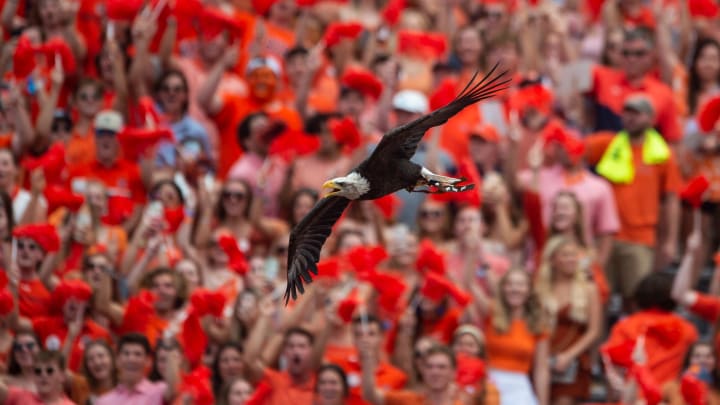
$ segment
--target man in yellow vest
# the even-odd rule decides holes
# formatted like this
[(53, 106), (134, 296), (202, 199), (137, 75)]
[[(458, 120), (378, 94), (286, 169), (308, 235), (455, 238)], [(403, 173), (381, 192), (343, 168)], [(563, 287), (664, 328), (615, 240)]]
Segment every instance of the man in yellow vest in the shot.
[[(624, 103), (622, 115), (623, 130), (614, 135), (590, 137), (587, 142), (589, 162), (596, 165), (596, 172), (611, 183), (621, 223), (621, 230), (616, 234), (607, 268), (608, 278), (614, 292), (621, 293), (627, 304), (638, 282), (652, 271), (657, 254), (656, 267), (666, 266), (676, 255), (680, 206), (678, 196), (682, 183), (679, 168), (673, 152), (660, 134), (652, 127), (654, 120), (654, 106), (646, 94), (636, 94), (628, 97)], [(664, 224), (658, 233), (658, 223)]]

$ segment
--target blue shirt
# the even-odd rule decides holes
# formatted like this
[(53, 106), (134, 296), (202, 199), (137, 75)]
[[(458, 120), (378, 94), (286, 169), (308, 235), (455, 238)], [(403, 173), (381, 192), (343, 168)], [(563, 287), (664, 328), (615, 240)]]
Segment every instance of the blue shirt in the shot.
[(156, 160), (157, 165), (162, 166), (175, 166), (176, 162), (176, 156), (175, 145), (181, 145), (188, 142), (195, 141), (200, 145), (201, 151), (210, 157), (210, 148), (209, 137), (204, 127), (197, 121), (186, 114), (182, 119), (172, 124), (170, 128), (175, 138), (176, 143), (165, 141), (159, 145)]

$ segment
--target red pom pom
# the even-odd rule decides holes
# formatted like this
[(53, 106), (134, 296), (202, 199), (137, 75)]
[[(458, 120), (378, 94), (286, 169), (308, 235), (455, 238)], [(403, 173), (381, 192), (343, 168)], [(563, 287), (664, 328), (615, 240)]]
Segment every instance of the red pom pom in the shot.
[(716, 2), (712, 0), (688, 0), (688, 7), (690, 13), (693, 18), (702, 18), (713, 19), (717, 17), (720, 13), (720, 8)]
[(47, 224), (34, 224), (30, 225), (25, 225), (17, 227), (13, 230), (13, 237), (17, 239), (26, 238), (33, 240), (45, 253), (49, 253), (58, 251), (60, 246), (60, 241), (58, 235), (54, 226)]
[(364, 27), (359, 22), (333, 22), (325, 29), (325, 34), (323, 39), (326, 47), (330, 48), (338, 44), (343, 40), (353, 40), (360, 36), (364, 29)]
[(605, 345), (601, 348), (601, 352), (608, 357), (608, 359), (614, 364), (626, 368), (630, 368), (634, 363), (632, 356), (635, 346), (635, 342), (632, 340), (627, 340), (614, 345)]
[(648, 340), (653, 338), (659, 342), (662, 347), (669, 348), (675, 346), (682, 339), (683, 333), (681, 327), (682, 327), (676, 319), (668, 319), (666, 320), (659, 321), (649, 326), (646, 333)]
[(684, 400), (687, 405), (706, 405), (708, 396), (708, 388), (705, 383), (700, 380), (690, 372), (686, 372), (681, 379), (681, 393)]
[(269, 12), (271, 8), (278, 0), (252, 0), (252, 5), (256, 12), (261, 15), (265, 16)]
[(145, 334), (155, 314), (154, 303), (156, 299), (155, 295), (151, 292), (147, 290), (142, 290), (139, 294), (130, 297), (126, 305), (121, 325), (118, 331), (122, 334), (131, 333), (138, 333)]
[(31, 172), (37, 169), (42, 169), (47, 184), (60, 184), (64, 183), (61, 177), (66, 165), (65, 160), (65, 148), (63, 144), (59, 142), (53, 144), (44, 154), (38, 157), (33, 157), (26, 154), (22, 160), (21, 165), (27, 172)]
[(447, 49), (447, 41), (445, 35), (438, 33), (430, 33), (421, 31), (407, 30), (398, 31), (397, 38), (398, 44), (397, 53), (409, 55), (425, 59), (439, 59), (443, 57)]
[(381, 308), (388, 312), (395, 312), (399, 307), (400, 299), (407, 289), (407, 285), (402, 277), (384, 272), (372, 270), (358, 275), (359, 280), (370, 283), (378, 293), (378, 302)]
[(226, 13), (220, 9), (211, 7), (205, 7), (201, 12), (199, 33), (207, 40), (211, 40), (225, 32), (229, 33), (230, 41), (233, 42), (242, 38), (245, 36), (245, 27), (242, 21), (236, 18), (232, 15)]
[(65, 187), (53, 184), (46, 186), (44, 194), (48, 204), (48, 213), (53, 213), (57, 208), (64, 207), (75, 213), (81, 208), (84, 203), (84, 196), (72, 193), (72, 191)]
[(208, 341), (207, 335), (202, 327), (200, 314), (198, 314), (196, 310), (191, 309), (183, 322), (179, 339), (183, 347), (185, 356), (191, 366), (199, 365), (201, 363)]
[(461, 387), (472, 386), (476, 386), (484, 380), (486, 376), (486, 370), (484, 362), (480, 359), (461, 353), (457, 355), (457, 368), (456, 381)]
[(360, 304), (360, 301), (358, 297), (357, 289), (353, 289), (350, 294), (339, 303), (337, 311), (338, 311), (338, 316), (346, 323), (350, 323), (357, 308)]
[(346, 87), (350, 88), (374, 99), (378, 99), (382, 93), (383, 89), (383, 85), (381, 81), (370, 72), (361, 68), (347, 68), (341, 79), (341, 84)]
[(143, 6), (144, 0), (106, 0), (105, 5), (105, 11), (108, 19), (120, 21), (133, 21)]
[(265, 404), (267, 399), (269, 398), (273, 391), (272, 387), (269, 383), (265, 381), (261, 381), (256, 387), (252, 395), (245, 401), (244, 405), (261, 405)]
[(318, 275), (314, 278), (324, 278), (332, 280), (339, 280), (341, 274), (340, 267), (341, 265), (339, 257), (329, 257), (324, 259), (317, 263)]
[(442, 275), (446, 274), (445, 254), (436, 247), (430, 239), (423, 239), (419, 246), (416, 262), (416, 268), (420, 273), (430, 272), (434, 272)]
[(429, 102), (431, 110), (436, 110), (443, 107), (451, 102), (455, 99), (457, 90), (457, 84), (456, 80), (450, 78), (446, 78), (441, 82), (437, 88), (431, 95), (429, 99)]
[(203, 317), (209, 315), (218, 318), (222, 317), (226, 302), (226, 296), (221, 292), (215, 292), (203, 288), (199, 288), (194, 291), (190, 297), (190, 301), (193, 308), (199, 317)]
[(107, 202), (108, 206), (106, 214), (100, 219), (103, 224), (114, 226), (117, 225), (121, 225), (128, 220), (133, 213), (135, 208), (135, 202), (130, 198), (122, 196), (110, 196)]
[(452, 297), (460, 307), (465, 307), (470, 303), (471, 297), (465, 292), (460, 289), (451, 282), (442, 276), (434, 272), (426, 273), (425, 281), (419, 293), (424, 297), (435, 302), (439, 302), (448, 295)]
[(240, 275), (246, 274), (249, 269), (249, 265), (244, 254), (240, 249), (235, 239), (232, 235), (226, 233), (221, 235), (218, 240), (218, 243), (228, 257), (229, 262), (228, 266)]
[(290, 162), (300, 156), (308, 155), (314, 153), (319, 149), (320, 145), (319, 137), (307, 135), (300, 131), (286, 130), (272, 141), (269, 148), (269, 154), (281, 157), (285, 162)]
[(643, 397), (647, 405), (658, 405), (662, 399), (662, 393), (659, 385), (650, 372), (646, 367), (636, 365), (631, 370), (631, 375), (637, 382)]
[(360, 273), (374, 271), (379, 264), (388, 257), (387, 251), (381, 246), (365, 247), (367, 246), (359, 246), (352, 249), (346, 253), (346, 257), (355, 272)]
[(711, 133), (720, 117), (720, 96), (716, 96), (707, 100), (698, 108), (697, 119), (700, 129), (705, 133)]
[(126, 128), (117, 134), (123, 153), (123, 158), (134, 161), (139, 160), (142, 155), (146, 154), (148, 150), (152, 150), (156, 145), (162, 141), (173, 141), (174, 137), (172, 133), (169, 129), (155, 129), (133, 128)]
[(686, 201), (695, 208), (699, 208), (702, 204), (703, 200), (703, 196), (708, 189), (710, 184), (706, 177), (702, 175), (698, 175), (690, 180), (683, 189), (680, 194), (681, 199)]
[(61, 313), (66, 302), (71, 298), (83, 302), (89, 301), (92, 295), (92, 289), (88, 284), (81, 280), (62, 280), (52, 292), (51, 297), (52, 305), (52, 309), (58, 313)]
[(359, 130), (352, 119), (348, 117), (340, 119), (330, 119), (328, 122), (328, 127), (334, 138), (339, 144), (343, 145), (346, 151), (352, 151), (360, 145), (361, 141), (361, 135)]
[(185, 219), (185, 211), (184, 206), (180, 206), (175, 208), (164, 208), (164, 218), (168, 228), (165, 231), (170, 234), (175, 234), (184, 221)]
[(47, 41), (47, 42), (40, 46), (38, 50), (44, 54), (49, 68), (54, 68), (55, 64), (56, 56), (58, 56), (62, 65), (63, 72), (67, 75), (74, 73), (77, 69), (77, 63), (71, 48), (65, 40), (59, 37), (55, 37)]
[(27, 36), (20, 36), (16, 45), (13, 55), (13, 73), (16, 78), (20, 79), (24, 79), (32, 73), (36, 66), (35, 49)]
[(382, 16), (385, 22), (390, 26), (395, 26), (399, 21), (402, 13), (406, 6), (406, 0), (389, 0), (386, 6), (382, 12)]
[(211, 383), (211, 372), (207, 367), (201, 366), (191, 372), (186, 374), (181, 377), (181, 381), (178, 388), (178, 397), (182, 397), (187, 394), (192, 400), (192, 405), (212, 405), (215, 403)]
[(512, 95), (509, 101), (509, 109), (516, 112), (522, 113), (528, 108), (532, 108), (544, 114), (548, 114), (552, 111), (553, 96), (552, 92), (542, 85), (537, 84), (525, 87), (519, 90)]
[(385, 196), (377, 199), (372, 200), (373, 204), (379, 209), (383, 217), (387, 221), (392, 221), (397, 214), (402, 204), (402, 200), (394, 194), (389, 194)]

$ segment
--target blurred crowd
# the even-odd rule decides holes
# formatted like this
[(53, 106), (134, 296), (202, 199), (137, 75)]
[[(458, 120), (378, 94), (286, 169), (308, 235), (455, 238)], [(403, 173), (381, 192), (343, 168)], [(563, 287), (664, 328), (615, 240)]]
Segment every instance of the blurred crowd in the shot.
[[(713, 0), (0, 0), (0, 404), (447, 405), (720, 404), (720, 253), (720, 7)], [(446, 105), (467, 85), (495, 68), (513, 79), (508, 89), (463, 111), (426, 134), (413, 160), (435, 173), (463, 178), (477, 186), (468, 192), (432, 194), (401, 192), (377, 200), (354, 202), (336, 224), (320, 255), (319, 274), (297, 300), (284, 301), (290, 231), (325, 194), (323, 182), (344, 175), (370, 154), (384, 134)]]

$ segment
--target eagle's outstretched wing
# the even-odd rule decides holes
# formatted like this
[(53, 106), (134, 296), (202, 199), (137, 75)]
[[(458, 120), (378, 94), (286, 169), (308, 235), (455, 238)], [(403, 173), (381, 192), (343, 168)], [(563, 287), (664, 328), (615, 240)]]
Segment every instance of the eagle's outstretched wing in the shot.
[(384, 159), (389, 157), (410, 159), (415, 153), (418, 145), (425, 133), (431, 128), (443, 124), (466, 107), (481, 100), (493, 97), (498, 92), (506, 89), (512, 79), (503, 79), (509, 71), (505, 71), (496, 74), (498, 63), (481, 80), (476, 82), (478, 72), (476, 72), (460, 94), (451, 102), (445, 106), (431, 113), (395, 129), (384, 135), (381, 141), (372, 153), (364, 163), (372, 165), (374, 159)]
[(313, 282), (309, 272), (317, 274), (317, 263), (319, 259), (321, 248), (331, 232), (333, 226), (350, 202), (348, 198), (332, 196), (321, 199), (316, 205), (293, 229), (290, 235), (288, 254), (287, 277), (287, 286), (285, 294), (286, 305), (290, 298), (297, 299), (297, 292), (304, 293), (303, 282), (308, 283)]

